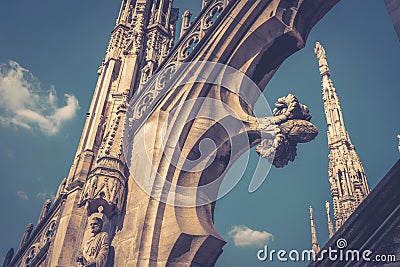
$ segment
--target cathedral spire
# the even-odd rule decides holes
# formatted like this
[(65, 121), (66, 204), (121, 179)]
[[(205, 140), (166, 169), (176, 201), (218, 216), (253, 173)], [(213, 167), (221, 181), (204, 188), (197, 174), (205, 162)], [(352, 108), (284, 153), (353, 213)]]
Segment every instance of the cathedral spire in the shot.
[(370, 192), (363, 166), (351, 141), (348, 133), (345, 128), (342, 111), (337, 93), (330, 76), (330, 72), (324, 47), (318, 41), (314, 50), (318, 60), (320, 73), (322, 78), (322, 91), (328, 130), (327, 134), (328, 140), (328, 145), (330, 150), (329, 157), (329, 165), (328, 169), (329, 181), (331, 185), (331, 194), (333, 199), (334, 215), (337, 230)]
[(322, 77), (322, 90), (324, 105), (328, 128), (328, 144), (330, 148), (339, 146), (343, 143), (350, 147), (353, 147), (345, 127), (341, 108), (338, 96), (332, 82), (330, 78), (330, 71), (327, 60), (325, 50), (321, 44), (317, 42), (316, 45), (315, 50), (318, 60), (320, 73)]
[(331, 238), (334, 234), (334, 230), (331, 218), (330, 211), (330, 204), (327, 200), (326, 203), (326, 209), (328, 222), (329, 238)]
[(320, 247), (317, 239), (316, 228), (314, 223), (313, 214), (313, 209), (310, 205), (310, 210), (309, 208), (310, 214), (311, 229), (312, 239), (312, 250), (314, 253), (314, 255), (317, 255), (320, 250)]

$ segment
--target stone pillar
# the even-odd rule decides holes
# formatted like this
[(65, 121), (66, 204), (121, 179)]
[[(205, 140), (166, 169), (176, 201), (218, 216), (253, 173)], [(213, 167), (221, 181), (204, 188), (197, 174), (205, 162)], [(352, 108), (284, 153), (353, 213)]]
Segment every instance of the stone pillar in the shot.
[(187, 10), (183, 13), (182, 18), (182, 26), (180, 36), (181, 37), (185, 34), (186, 30), (190, 27), (190, 20), (192, 16), (192, 13), (188, 10)]

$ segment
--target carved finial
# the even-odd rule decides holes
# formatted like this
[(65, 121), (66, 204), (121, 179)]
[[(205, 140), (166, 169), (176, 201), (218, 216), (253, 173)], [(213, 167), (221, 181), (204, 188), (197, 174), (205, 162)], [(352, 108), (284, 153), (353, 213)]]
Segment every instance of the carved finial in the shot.
[(3, 267), (5, 267), (9, 266), (10, 263), (14, 256), (14, 250), (12, 247), (7, 253), (5, 259), (3, 263)]
[(107, 216), (104, 212), (104, 207), (101, 205), (99, 205), (96, 210), (96, 207), (94, 207), (93, 211), (95, 212), (91, 213), (90, 212), (89, 210), (89, 218), (98, 218), (102, 220), (103, 221), (107, 220)]
[(41, 211), (38, 221), (38, 225), (43, 219), (44, 218), (45, 218), (51, 206), (52, 200), (50, 199), (46, 199), (42, 207), (42, 211)]
[(29, 224), (28, 224), (25, 230), (22, 238), (20, 244), (19, 248), (22, 248), (28, 240), (34, 227), (35, 226), (31, 223)]
[(99, 206), (98, 209), (98, 213), (101, 213), (102, 215), (104, 208), (103, 206)]
[(334, 230), (331, 218), (330, 211), (330, 204), (327, 200), (326, 203), (326, 209), (328, 222), (329, 238), (331, 238), (334, 234)]
[(317, 255), (320, 250), (319, 244), (317, 238), (316, 232), (316, 228), (314, 223), (313, 214), (313, 208), (310, 206), (309, 210), (310, 212), (311, 231), (312, 237), (312, 250), (314, 253), (314, 258), (316, 254)]
[(323, 46), (318, 42), (317, 41), (315, 47), (314, 51), (317, 57), (319, 65), (320, 71), (321, 76), (328, 75), (329, 77), (330, 73), (328, 64), (325, 50)]
[(187, 10), (183, 13), (182, 18), (182, 25), (180, 37), (182, 37), (186, 31), (190, 26), (190, 20), (192, 16), (192, 13), (188, 10)]

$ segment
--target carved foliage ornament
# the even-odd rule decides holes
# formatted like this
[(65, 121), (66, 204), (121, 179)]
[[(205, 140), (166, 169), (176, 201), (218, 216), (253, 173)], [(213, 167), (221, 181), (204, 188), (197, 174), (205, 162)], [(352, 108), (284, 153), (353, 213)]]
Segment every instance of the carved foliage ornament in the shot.
[(274, 122), (274, 125), (269, 117), (259, 119), (259, 130), (262, 132), (274, 130), (275, 132), (275, 139), (263, 139), (256, 149), (259, 155), (265, 158), (278, 168), (281, 168), (287, 165), (290, 161), (294, 161), (297, 154), (297, 144), (310, 142), (312, 140), (318, 135), (318, 129), (310, 122), (311, 117), (307, 106), (300, 104), (297, 98), (294, 95), (290, 94), (288, 96), (278, 99), (275, 105), (276, 107), (273, 112), (274, 116), (273, 118)]

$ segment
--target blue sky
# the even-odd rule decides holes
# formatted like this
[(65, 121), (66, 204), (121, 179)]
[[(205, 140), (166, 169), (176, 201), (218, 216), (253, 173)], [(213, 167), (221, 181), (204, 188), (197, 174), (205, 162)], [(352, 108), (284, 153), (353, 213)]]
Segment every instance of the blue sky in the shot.
[[(386, 11), (383, 1), (343, 0), (312, 30), (305, 48), (286, 60), (264, 92), (271, 106), (280, 97), (292, 92), (310, 108), (314, 123), (320, 130), (318, 137), (311, 143), (299, 146), (298, 158), (285, 169), (272, 168), (267, 179), (259, 190), (251, 194), (246, 191), (258, 157), (253, 149), (250, 153), (251, 161), (242, 180), (233, 191), (217, 203), (215, 216), (217, 229), (228, 243), (216, 266), (264, 266), (269, 263), (257, 262), (256, 253), (261, 247), (255, 244), (260, 240), (268, 240), (271, 249), (309, 249), (311, 245), (308, 206), (313, 205), (318, 237), (321, 245), (325, 243), (328, 237), (324, 204), (330, 197), (329, 185), (327, 176), (328, 152), (319, 71), (313, 51), (314, 42), (319, 41), (326, 47), (333, 80), (341, 101), (346, 127), (364, 165), (370, 187), (374, 187), (399, 157), (396, 135), (400, 132), (398, 105), (400, 94), (398, 82), (400, 55), (400, 45)], [(43, 0), (39, 2), (14, 0), (0, 2), (0, 65), (3, 72), (13, 73), (14, 83), (5, 83), (4, 75), (0, 70), (0, 165), (2, 169), (0, 199), (7, 215), (0, 223), (0, 262), (10, 247), (17, 247), (25, 227), (30, 222), (36, 222), (44, 199), (54, 195), (60, 182), (67, 174), (77, 146), (97, 77), (96, 72), (103, 56), (119, 9), (119, 1), (93, 0), (80, 1), (76, 0), (60, 1)], [(201, 3), (196, 1), (175, 0), (175, 6), (182, 8), (181, 12), (190, 7), (195, 15)], [(243, 246), (236, 246), (232, 236), (233, 232), (252, 236), (253, 240), (236, 240)], [(304, 263), (276, 263), (272, 266), (304, 266)], [(238, 161), (231, 172), (245, 168)], [(25, 84), (15, 83), (18, 77), (24, 77)], [(19, 65), (8, 63), (16, 61)]]

